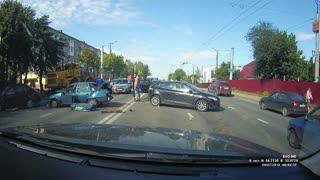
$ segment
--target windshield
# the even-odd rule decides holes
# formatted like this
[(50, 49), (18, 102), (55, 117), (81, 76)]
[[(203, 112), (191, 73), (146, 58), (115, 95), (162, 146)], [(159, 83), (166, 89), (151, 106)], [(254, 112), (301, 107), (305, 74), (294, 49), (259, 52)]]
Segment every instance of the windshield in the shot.
[[(158, 150), (170, 149), (178, 154), (174, 149), (187, 149), (189, 153), (220, 153), (221, 157), (258, 155), (267, 156), (296, 155), (299, 159), (307, 157), (320, 150), (320, 122), (308, 114), (320, 104), (319, 62), (320, 45), (316, 45), (319, 28), (316, 19), (318, 1), (308, 0), (303, 1), (215, 0), (155, 0), (151, 1), (137, 0), (112, 0), (106, 1), (94, 0), (86, 1), (62, 0), (57, 3), (53, 0), (44, 1), (32, 0), (0, 0), (0, 89), (10, 90), (0, 95), (0, 129), (8, 128), (40, 126), (44, 129), (25, 131), (39, 137), (49, 131), (52, 136), (76, 138), (74, 145), (84, 139), (87, 143), (126, 144), (128, 148), (134, 145), (153, 147)], [(18, 84), (29, 86), (24, 89), (7, 89)], [(29, 87), (37, 91), (26, 91)], [(79, 124), (79, 126), (65, 126)]]

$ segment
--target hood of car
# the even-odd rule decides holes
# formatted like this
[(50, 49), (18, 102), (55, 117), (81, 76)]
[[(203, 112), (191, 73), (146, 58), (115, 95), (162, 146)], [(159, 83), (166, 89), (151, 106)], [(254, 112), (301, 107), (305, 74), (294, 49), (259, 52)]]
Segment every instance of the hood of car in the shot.
[(29, 135), (42, 138), (50, 137), (52, 139), (56, 138), (61, 141), (65, 138), (72, 142), (86, 141), (83, 143), (95, 144), (93, 143), (106, 144), (125, 145), (130, 148), (134, 149), (138, 147), (153, 151), (163, 149), (179, 150), (207, 152), (231, 153), (242, 154), (259, 155), (263, 156), (268, 155), (273, 156), (280, 155), (280, 153), (259, 145), (240, 138), (228, 135), (218, 134), (207, 134), (192, 130), (172, 129), (161, 128), (139, 127), (132, 127), (119, 125), (97, 124), (44, 124), (46, 125), (29, 126), (10, 128), (0, 130), (0, 133), (6, 132), (18, 134)]

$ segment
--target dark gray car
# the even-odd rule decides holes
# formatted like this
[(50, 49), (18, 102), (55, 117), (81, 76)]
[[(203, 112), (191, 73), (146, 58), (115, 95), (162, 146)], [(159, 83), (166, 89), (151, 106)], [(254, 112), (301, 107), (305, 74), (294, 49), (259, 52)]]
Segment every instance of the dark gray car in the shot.
[(166, 81), (160, 81), (150, 87), (148, 92), (149, 98), (152, 105), (157, 106), (161, 104), (175, 105), (179, 106), (190, 107), (197, 109), (199, 111), (206, 111), (209, 109), (220, 109), (220, 101), (219, 97), (212, 93), (204, 91), (195, 86), (191, 84), (186, 82)]

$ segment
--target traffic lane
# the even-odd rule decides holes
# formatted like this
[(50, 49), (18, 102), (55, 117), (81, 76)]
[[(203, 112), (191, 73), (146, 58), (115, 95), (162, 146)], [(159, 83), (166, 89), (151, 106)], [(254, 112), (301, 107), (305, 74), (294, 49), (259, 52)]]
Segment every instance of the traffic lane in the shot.
[(279, 152), (289, 154), (287, 153), (292, 153), (298, 155), (299, 151), (294, 149), (289, 146), (287, 139), (287, 129), (288, 123), (291, 118), (282, 116), (281, 114), (270, 111), (261, 110), (256, 103), (252, 102), (244, 101), (244, 100), (232, 97), (221, 97), (221, 102), (226, 109), (226, 116), (234, 116), (237, 118), (230, 122), (230, 118), (226, 117), (227, 122), (231, 124), (237, 135), (251, 141), (264, 146), (269, 147), (273, 147), (273, 149)]
[[(141, 98), (141, 102), (134, 103), (131, 108), (116, 119), (114, 119), (111, 123), (115, 124), (133, 126), (161, 128), (168, 128), (179, 129), (194, 130), (203, 132), (208, 133), (216, 133), (227, 134), (232, 135), (232, 131), (224, 121), (220, 114), (223, 112), (219, 111), (215, 111), (203, 112), (210, 114), (210, 125), (206, 119), (203, 119), (203, 113), (199, 112), (192, 108), (176, 107), (178, 106), (161, 105), (157, 107), (151, 105), (147, 96)], [(106, 121), (105, 123), (110, 124), (110, 121)]]
[(101, 110), (111, 107), (120, 107), (124, 105), (133, 98), (129, 95), (116, 95), (112, 101), (99, 108), (95, 111), (86, 112), (76, 111), (71, 110), (69, 106), (60, 107), (56, 108), (43, 107), (39, 108), (27, 109), (18, 110), (13, 112), (0, 112), (0, 128), (7, 127), (12, 127), (19, 126), (40, 124), (51, 123), (96, 123), (110, 114), (108, 113), (101, 113)]

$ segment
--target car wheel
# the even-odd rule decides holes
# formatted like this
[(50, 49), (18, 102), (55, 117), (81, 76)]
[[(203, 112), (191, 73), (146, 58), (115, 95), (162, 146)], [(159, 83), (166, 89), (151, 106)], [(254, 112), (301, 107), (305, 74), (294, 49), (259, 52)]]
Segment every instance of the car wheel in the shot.
[(28, 100), (26, 103), (26, 107), (28, 108), (32, 108), (33, 107), (33, 103), (32, 100)]
[(208, 102), (205, 100), (198, 100), (196, 103), (196, 109), (199, 111), (203, 112), (208, 110)]
[(263, 102), (261, 102), (260, 105), (260, 109), (265, 110), (266, 108), (266, 104)]
[(56, 100), (51, 100), (50, 105), (50, 107), (55, 108), (59, 107), (58, 106), (58, 101)]
[(150, 101), (153, 106), (159, 106), (161, 101), (159, 96), (157, 95), (155, 95), (151, 97)]
[(90, 104), (97, 106), (98, 104), (97, 100), (95, 99), (89, 99), (88, 102)]
[(298, 149), (300, 149), (300, 141), (294, 129), (290, 129), (289, 133), (288, 138), (289, 145), (293, 148)]
[(281, 111), (283, 116), (288, 116), (288, 109), (286, 107), (282, 107), (282, 110)]

